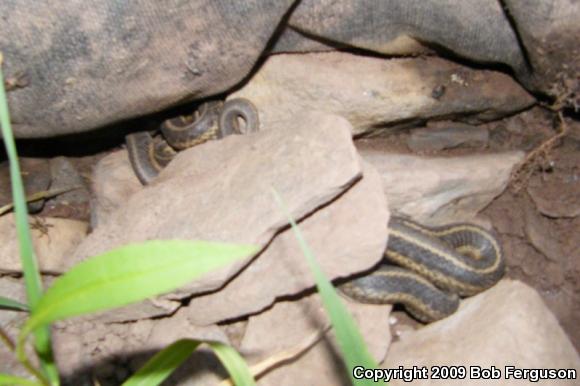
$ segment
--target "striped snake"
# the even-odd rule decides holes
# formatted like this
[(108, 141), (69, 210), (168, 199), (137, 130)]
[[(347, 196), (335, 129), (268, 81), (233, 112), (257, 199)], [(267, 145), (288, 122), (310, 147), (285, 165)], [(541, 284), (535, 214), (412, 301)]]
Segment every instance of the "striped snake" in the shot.
[[(214, 101), (202, 104), (193, 116), (182, 116), (164, 121), (161, 126), (162, 137), (153, 138), (149, 132), (140, 132), (129, 134), (125, 138), (131, 164), (134, 171), (141, 183), (145, 185), (151, 182), (158, 174), (174, 157), (178, 151), (201, 144), (209, 140), (220, 139), (233, 134), (244, 134), (257, 131), (259, 127), (259, 118), (257, 110), (251, 102), (242, 98), (237, 98), (226, 102)], [(245, 123), (240, 126), (240, 119)]]
[(506, 270), (501, 248), (495, 237), (481, 227), (472, 224), (462, 223), (430, 228), (404, 218), (394, 217), (389, 222), (389, 240), (384, 256), (384, 260), (378, 268), (368, 275), (357, 278), (340, 285), (339, 289), (347, 296), (360, 302), (377, 304), (400, 303), (416, 318), (424, 322), (432, 322), (448, 316), (457, 310), (459, 303), (459, 296), (472, 296), (492, 286), (500, 280)]

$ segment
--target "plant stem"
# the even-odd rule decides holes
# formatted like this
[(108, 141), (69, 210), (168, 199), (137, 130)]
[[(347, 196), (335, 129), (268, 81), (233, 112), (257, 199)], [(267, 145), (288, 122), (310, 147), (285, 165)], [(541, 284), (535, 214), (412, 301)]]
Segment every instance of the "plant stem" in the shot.
[(0, 327), (0, 340), (8, 347), (11, 352), (15, 352), (15, 345), (11, 339), (5, 331)]

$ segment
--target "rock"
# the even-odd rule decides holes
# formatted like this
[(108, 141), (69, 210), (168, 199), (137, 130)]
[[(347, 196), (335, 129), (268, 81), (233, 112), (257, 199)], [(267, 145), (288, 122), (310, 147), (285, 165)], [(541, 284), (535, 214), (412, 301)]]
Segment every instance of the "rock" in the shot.
[(428, 224), (436, 224), (470, 220), (506, 188), (512, 168), (524, 157), (522, 152), (514, 152), (446, 158), (442, 157), (428, 157), (398, 154), (391, 154), (375, 149), (367, 143), (357, 143), (357, 147), (362, 157), (377, 168), (382, 177), (384, 191), (392, 211), (411, 217), (420, 222)]
[(217, 341), (229, 344), (227, 337), (218, 326), (199, 327), (192, 324), (184, 313), (179, 311), (170, 317), (152, 320), (147, 319), (129, 323), (117, 324), (107, 324), (95, 323), (85, 318), (81, 320), (72, 320), (57, 324), (54, 335), (54, 348), (56, 359), (65, 376), (70, 376), (86, 367), (93, 369), (96, 375), (108, 377), (122, 367), (123, 363), (128, 363), (131, 371), (136, 371), (153, 355), (162, 349), (178, 340), (187, 338), (192, 339)]
[(93, 229), (104, 222), (107, 216), (122, 206), (135, 192), (140, 191), (143, 187), (137, 178), (129, 162), (128, 154), (126, 150), (121, 150), (112, 153), (106, 156), (97, 163), (92, 174), (92, 188), (94, 195), (94, 199), (91, 206), (92, 210), (91, 225)]
[[(26, 196), (47, 190), (51, 183), (51, 178), (48, 161), (46, 159), (36, 158), (20, 157), (19, 160), (23, 184)], [(10, 175), (8, 162), (0, 163), (0, 207), (12, 202), (12, 196)], [(27, 204), (30, 213), (36, 213), (42, 210), (45, 200), (38, 200)]]
[[(28, 318), (28, 312), (11, 311), (0, 308), (0, 329), (15, 342), (21, 327)], [(0, 373), (9, 374), (26, 378), (30, 378), (30, 374), (25, 369), (17, 360), (13, 352), (8, 349), (4, 342), (0, 341)], [(0, 296), (8, 298), (27, 305), (25, 286), (22, 279), (16, 279), (9, 276), (0, 276)]]
[[(88, 223), (75, 220), (43, 217), (29, 217), (32, 239), (39, 264), (42, 273), (63, 273), (63, 267), (68, 266), (68, 262), (75, 249), (85, 237), (88, 229)], [(0, 218), (0, 273), (21, 273), (21, 264), (15, 223), (13, 214), (8, 214)]]
[[(25, 289), (23, 281), (7, 276), (0, 276), (0, 296), (14, 300), (27, 305), (27, 301)], [(5, 325), (9, 322), (15, 319), (17, 316), (23, 314), (20, 312), (12, 311), (8, 311), (0, 308), (0, 328)]]
[(482, 148), (487, 145), (489, 138), (489, 133), (486, 128), (455, 122), (434, 122), (426, 127), (412, 130), (406, 144), (412, 151), (419, 152), (433, 152), (456, 147), (475, 147)]
[(534, 76), (524, 77), (522, 81), (529, 84), (531, 89), (541, 90), (557, 98), (568, 97), (568, 106), (578, 105), (578, 97), (580, 89), (580, 83), (577, 76), (580, 71), (580, 54), (576, 38), (580, 33), (580, 28), (577, 21), (580, 14), (580, 5), (577, 1), (563, 0), (554, 0), (547, 2), (540, 0), (525, 1), (521, 0), (506, 0), (505, 9), (509, 10), (510, 16), (517, 27), (520, 45), (525, 48), (530, 68), (534, 68)]
[[(358, 56), (346, 53), (334, 52), (326, 53), (293, 55), (283, 54), (270, 57), (248, 83), (228, 98), (244, 97), (251, 100), (259, 110), (261, 129), (268, 130), (277, 126), (280, 121), (293, 121), (306, 111), (315, 110), (338, 114), (348, 119), (352, 123), (354, 135), (362, 134), (382, 125), (408, 120), (424, 120), (437, 117), (446, 117), (466, 115), (465, 121), (476, 122), (490, 120), (521, 110), (533, 103), (534, 99), (509, 77), (498, 72), (473, 70), (439, 58), (383, 59)], [(435, 99), (431, 92), (444, 86), (444, 93)]]
[(50, 160), (50, 171), (52, 178), (51, 190), (64, 189), (73, 189), (48, 200), (47, 201), (47, 212), (50, 217), (61, 217), (75, 219), (83, 221), (88, 221), (90, 208), (89, 204), (90, 200), (90, 194), (84, 180), (75, 167), (67, 157), (56, 157)]
[[(30, 374), (18, 361), (14, 355), (14, 353), (8, 349), (3, 342), (0, 346), (0, 373), (23, 377), (30, 379)], [(12, 338), (15, 342), (20, 331), (19, 327), (23, 325), (27, 319), (27, 313), (17, 313), (9, 311), (0, 310), (0, 314), (11, 314), (11, 319), (7, 321), (4, 317), (0, 321), (0, 326), (5, 334)], [(0, 283), (0, 290), (3, 285), (4, 284)]]
[[(124, 205), (112, 214), (103, 226), (99, 226), (79, 247), (69, 263), (77, 262), (124, 244), (152, 239), (186, 239), (230, 242), (265, 246), (278, 231), (287, 224), (286, 214), (277, 204), (272, 194), (271, 188), (277, 189), (294, 219), (300, 219), (338, 196), (359, 179), (362, 173), (360, 161), (352, 142), (350, 125), (344, 118), (318, 113), (309, 113), (285, 129), (268, 131), (242, 136), (232, 136), (219, 141), (212, 141), (179, 153), (154, 182), (131, 196)], [(250, 261), (246, 259), (195, 281), (179, 292), (186, 296), (219, 288)], [(132, 320), (131, 312), (116, 313), (110, 317)]]
[[(489, 290), (462, 302), (459, 310), (456, 314), (407, 335), (401, 340), (392, 344), (387, 358), (382, 367), (387, 368), (433, 366), (453, 365), (466, 367), (469, 372), (469, 366), (496, 367), (505, 375), (504, 366), (513, 366), (522, 369), (575, 369), (580, 372), (580, 357), (552, 314), (544, 304), (536, 291), (521, 282), (505, 280)], [(499, 380), (482, 380), (480, 384), (507, 385), (523, 384), (519, 380), (506, 379), (503, 375)], [(426, 379), (413, 381), (414, 385), (428, 385), (441, 384), (441, 381)], [(465, 380), (454, 382), (445, 380), (445, 384), (466, 384)], [(389, 385), (404, 385), (404, 381), (392, 380)], [(578, 380), (571, 380), (560, 384), (576, 385)], [(470, 380), (468, 384), (474, 384), (479, 381)]]
[[(363, 178), (331, 204), (320, 209), (299, 224), (302, 232), (320, 265), (329, 278), (345, 277), (370, 268), (381, 260), (387, 243), (387, 225), (389, 216), (384, 196), (380, 177), (374, 168), (365, 163)], [(292, 230), (288, 229), (277, 235), (263, 253), (249, 266), (219, 291), (191, 299), (188, 306), (189, 316), (195, 323), (203, 325), (235, 318), (262, 310), (270, 305), (278, 298), (298, 294), (309, 288), (315, 287), (313, 276)]]
[[(313, 295), (294, 302), (279, 302), (270, 310), (250, 318), (246, 333), (242, 342), (242, 353), (256, 355), (262, 360), (282, 351), (294, 348), (308, 338), (320, 331), (329, 323), (318, 295)], [(260, 385), (337, 385), (348, 384), (348, 375), (341, 362), (340, 353), (333, 334), (327, 332), (322, 340), (302, 355), (269, 372), (260, 379)], [(357, 323), (372, 356), (379, 362), (384, 358), (390, 343), (389, 314), (391, 307), (355, 303), (351, 301), (343, 301)]]

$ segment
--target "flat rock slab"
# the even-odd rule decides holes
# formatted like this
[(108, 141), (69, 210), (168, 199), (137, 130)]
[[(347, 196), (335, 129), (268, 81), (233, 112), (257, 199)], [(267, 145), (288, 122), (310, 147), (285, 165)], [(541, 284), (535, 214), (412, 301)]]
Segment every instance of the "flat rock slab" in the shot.
[(384, 189), (391, 211), (406, 215), (426, 224), (436, 224), (464, 220), (470, 220), (506, 188), (512, 168), (523, 158), (523, 152), (513, 152), (455, 157), (451, 158), (422, 156), (388, 153), (372, 148), (361, 142), (357, 147), (363, 159), (375, 166), (381, 175)]
[(244, 97), (251, 100), (259, 110), (262, 130), (276, 127), (278, 121), (293, 121), (306, 111), (315, 110), (338, 114), (348, 119), (353, 127), (353, 134), (360, 134), (382, 125), (411, 119), (418, 120), (444, 116), (466, 115), (471, 122), (490, 120), (524, 109), (535, 101), (529, 94), (507, 75), (498, 72), (473, 70), (451, 62), (436, 58), (388, 59), (372, 58), (337, 52), (298, 55), (286, 54), (271, 56), (247, 84), (228, 98)]
[(489, 140), (489, 133), (486, 128), (457, 122), (435, 122), (429, 124), (424, 128), (419, 128), (411, 131), (410, 135), (407, 141), (407, 145), (412, 151), (419, 152), (434, 152), (446, 149), (460, 147), (471, 147), (482, 148), (486, 146)]
[[(30, 216), (29, 221), (33, 244), (38, 260), (41, 273), (60, 273), (77, 247), (85, 239), (88, 229), (88, 224), (81, 221), (57, 218), (39, 217)], [(8, 273), (13, 274), (22, 272), (14, 214), (11, 213), (0, 217), (0, 273)]]
[[(24, 189), (26, 196), (48, 190), (51, 184), (51, 176), (49, 162), (46, 158), (36, 158), (20, 157), (19, 161)], [(12, 193), (9, 166), (8, 161), (0, 163), (0, 207), (12, 202)], [(29, 213), (36, 213), (42, 210), (45, 200), (41, 199), (27, 204)]]
[[(278, 302), (271, 310), (250, 318), (241, 348), (244, 354), (256, 356), (264, 359), (279, 352), (293, 348), (323, 328), (329, 323), (320, 299), (318, 295), (313, 295), (294, 302)], [(259, 385), (281, 385), (285, 386), (306, 385), (349, 385), (348, 375), (341, 362), (338, 346), (332, 333), (326, 333), (322, 340), (301, 356), (269, 372), (259, 380)], [(354, 318), (372, 356), (379, 362), (384, 358), (391, 341), (389, 321), (390, 305), (382, 306), (362, 304), (347, 300), (343, 302)]]
[[(274, 200), (272, 187), (279, 192), (293, 217), (299, 219), (335, 198), (361, 178), (362, 172), (360, 159), (352, 143), (350, 124), (343, 118), (320, 113), (309, 113), (285, 129), (231, 137), (199, 146), (180, 153), (152, 184), (132, 195), (125, 205), (110, 215), (78, 248), (71, 262), (77, 262), (124, 244), (152, 239), (185, 239), (230, 242), (265, 246), (279, 229), (287, 224), (287, 217)], [(187, 295), (217, 289), (248, 263), (247, 259), (193, 282), (180, 292)], [(115, 312), (114, 316), (120, 319), (133, 319), (128, 307), (125, 312)]]
[[(403, 339), (392, 344), (383, 368), (422, 366), (428, 367), (449, 365), (460, 366), (479, 366), (489, 368), (494, 365), (505, 375), (504, 366), (514, 366), (520, 369), (576, 369), (577, 375), (580, 371), (580, 358), (556, 319), (543, 302), (537, 292), (519, 281), (503, 280), (493, 288), (467, 300), (463, 301), (457, 313), (443, 320), (429, 325), (415, 332), (404, 335)], [(468, 384), (503, 385), (516, 385), (531, 384), (528, 380), (507, 379), (503, 376), (499, 380), (468, 380)], [(466, 380), (444, 380), (422, 379), (412, 381), (415, 385), (466, 384)], [(543, 380), (539, 384), (578, 385), (578, 379), (566, 381)], [(407, 383), (400, 380), (392, 380), (389, 385), (402, 385)]]
[[(179, 311), (169, 317), (152, 320), (144, 320), (128, 323), (121, 323), (105, 324), (84, 319), (77, 319), (57, 324), (54, 335), (54, 349), (58, 363), (65, 375), (69, 376), (80, 371), (84, 368), (90, 368), (96, 376), (104, 378), (112, 378), (118, 370), (120, 362), (126, 365), (133, 371), (137, 371), (149, 359), (160, 350), (180, 339), (211, 340), (229, 344), (227, 337), (223, 331), (216, 325), (204, 327), (196, 326), (189, 321), (185, 313)], [(119, 384), (124, 380), (120, 378), (115, 384)], [(195, 370), (200, 370), (200, 366), (196, 366)], [(80, 384), (79, 380), (75, 380), (75, 384)], [(197, 374), (190, 366), (190, 371)], [(218, 379), (219, 373), (214, 375)]]
[(63, 156), (50, 159), (50, 172), (52, 176), (51, 190), (64, 189), (73, 189), (69, 191), (47, 200), (45, 211), (44, 213), (48, 212), (50, 216), (68, 218), (88, 221), (90, 214), (90, 192), (82, 176), (71, 160)]
[[(0, 296), (8, 298), (19, 302), (25, 304), (27, 303), (26, 290), (23, 281), (9, 276), (2, 276), (0, 279)], [(25, 316), (26, 314), (18, 312), (7, 311), (2, 309), (0, 312), (0, 328), (8, 323), (13, 320), (20, 315)]]
[(137, 178), (133, 169), (130, 163), (127, 150), (123, 149), (109, 154), (101, 159), (95, 166), (92, 175), (92, 188), (94, 195), (91, 205), (91, 224), (93, 229), (102, 224), (109, 215), (114, 212), (126, 203), (129, 198), (136, 192), (142, 190), (143, 186)]
[[(363, 170), (364, 177), (331, 204), (320, 209), (302, 221), (299, 225), (306, 240), (325, 273), (330, 278), (344, 277), (370, 268), (381, 260), (387, 243), (387, 225), (389, 216), (380, 177), (372, 166), (365, 164)], [(288, 229), (277, 235), (264, 252), (250, 265), (218, 292), (194, 298), (188, 304), (189, 318), (196, 323), (204, 325), (234, 318), (259, 311), (269, 306), (279, 297), (298, 294), (304, 290), (315, 286), (313, 276), (292, 230)]]

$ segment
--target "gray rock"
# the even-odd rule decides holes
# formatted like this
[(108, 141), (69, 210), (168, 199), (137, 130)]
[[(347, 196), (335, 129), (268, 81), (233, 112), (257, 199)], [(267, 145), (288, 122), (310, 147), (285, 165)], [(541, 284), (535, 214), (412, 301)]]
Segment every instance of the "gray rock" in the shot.
[(81, 220), (87, 220), (89, 211), (90, 194), (85, 182), (81, 175), (71, 161), (65, 157), (56, 157), (50, 160), (50, 171), (52, 178), (51, 190), (72, 189), (47, 200), (47, 209), (51, 216), (60, 217), (73, 218)]
[[(467, 115), (470, 122), (491, 120), (523, 109), (533, 103), (534, 99), (507, 75), (490, 71), (476, 71), (438, 58), (416, 59), (382, 59), (358, 56), (345, 53), (334, 52), (328, 53), (296, 55), (284, 54), (270, 57), (250, 81), (238, 91), (232, 94), (229, 98), (245, 97), (251, 100), (259, 110), (262, 129), (269, 130), (280, 121), (293, 121), (306, 111), (317, 110), (341, 115), (350, 121), (355, 135), (371, 131), (378, 126), (408, 120), (424, 120), (436, 117), (446, 117)], [(432, 91), (442, 85), (446, 88), (442, 96), (433, 98)]]
[(412, 130), (408, 139), (407, 144), (410, 149), (416, 152), (432, 152), (459, 147), (471, 147), (482, 148), (486, 146), (489, 140), (489, 131), (485, 128), (457, 122), (435, 122), (430, 124), (425, 128), (421, 128)]
[[(27, 196), (47, 190), (50, 186), (51, 182), (51, 178), (48, 159), (36, 158), (20, 157), (19, 161), (25, 194)], [(12, 195), (9, 165), (7, 161), (0, 163), (0, 207), (12, 203)], [(42, 199), (27, 204), (29, 213), (39, 213), (43, 208), (46, 200)]]
[[(33, 243), (41, 272), (46, 273), (61, 273), (72, 253), (85, 237), (88, 229), (88, 223), (75, 220), (40, 217), (30, 217), (29, 221)], [(18, 241), (13, 214), (8, 214), (0, 218), (0, 273), (8, 273), (13, 274), (22, 272), (19, 251)]]
[[(294, 218), (299, 219), (332, 200), (351, 186), (362, 174), (360, 161), (351, 139), (351, 127), (344, 118), (317, 113), (310, 113), (283, 129), (227, 138), (207, 143), (182, 152), (169, 164), (152, 184), (135, 193), (79, 246), (69, 264), (74, 263), (127, 243), (155, 239), (185, 239), (218, 241), (265, 246), (279, 229), (287, 224), (286, 216), (274, 200), (271, 189), (275, 188), (279, 192)], [(181, 291), (183, 296), (219, 288), (250, 261), (246, 259), (195, 281)], [(117, 312), (110, 317), (132, 319), (131, 310), (123, 314)]]
[[(329, 323), (318, 294), (292, 302), (285, 301), (276, 303), (272, 309), (250, 318), (246, 333), (242, 342), (242, 352), (254, 354), (263, 360), (281, 351), (291, 349), (310, 336), (321, 330)], [(348, 375), (339, 358), (340, 352), (333, 333), (326, 333), (320, 342), (302, 355), (269, 372), (260, 378), (260, 385), (281, 385), (285, 386), (304, 385), (349, 385)], [(379, 362), (384, 358), (391, 341), (389, 321), (390, 306), (381, 306), (355, 303), (351, 301), (344, 301), (345, 306), (355, 320), (372, 356)]]
[(92, 176), (92, 188), (94, 196), (91, 205), (91, 226), (94, 229), (104, 222), (107, 217), (116, 210), (120, 208), (134, 193), (143, 189), (143, 185), (138, 180), (129, 162), (128, 154), (126, 150), (120, 150), (112, 153), (106, 156), (95, 165)]
[[(382, 259), (387, 240), (387, 225), (389, 216), (380, 177), (374, 168), (365, 163), (363, 178), (331, 204), (320, 209), (299, 224), (302, 232), (317, 260), (326, 274), (330, 278), (344, 277), (370, 268)], [(269, 306), (278, 298), (297, 294), (315, 286), (314, 278), (292, 230), (288, 229), (277, 235), (264, 252), (243, 271), (219, 291), (192, 299), (188, 306), (189, 317), (196, 323), (204, 325), (260, 311)]]
[[(407, 334), (399, 341), (392, 344), (387, 357), (382, 367), (391, 368), (419, 366), (440, 366), (444, 365), (465, 366), (469, 372), (469, 366), (495, 367), (501, 370), (503, 376), (497, 380), (469, 380), (468, 384), (517, 385), (530, 382), (505, 378), (504, 366), (513, 366), (520, 369), (574, 369), (580, 373), (580, 357), (552, 314), (545, 305), (536, 291), (521, 282), (504, 280), (491, 289), (464, 301), (456, 314), (418, 330)], [(414, 380), (415, 385), (440, 385), (441, 381), (430, 379)], [(542, 384), (577, 385), (578, 379), (565, 381), (541, 381)], [(447, 380), (444, 384), (466, 384), (466, 380), (451, 381)], [(390, 385), (400, 385), (407, 384), (400, 380), (392, 380)]]
[[(110, 324), (94, 323), (85, 319), (68, 321), (60, 324), (54, 330), (54, 346), (55, 356), (64, 375), (70, 376), (88, 366), (99, 376), (108, 377), (122, 369), (121, 363), (128, 363), (131, 370), (136, 371), (155, 353), (178, 340), (187, 338), (192, 339), (219, 341), (225, 343), (229, 343), (226, 336), (219, 327), (214, 325), (205, 327), (196, 326), (191, 323), (183, 312), (178, 312), (172, 316), (160, 319), (139, 321), (120, 324)], [(195, 368), (200, 368), (198, 363)]]
[(458, 221), (469, 221), (506, 188), (512, 168), (523, 158), (523, 153), (517, 152), (466, 156), (449, 158), (441, 157), (430, 157), (387, 153), (374, 148), (367, 143), (358, 143), (357, 147), (363, 159), (376, 167), (382, 177), (384, 189), (391, 211), (406, 215), (426, 224), (435, 224)]

